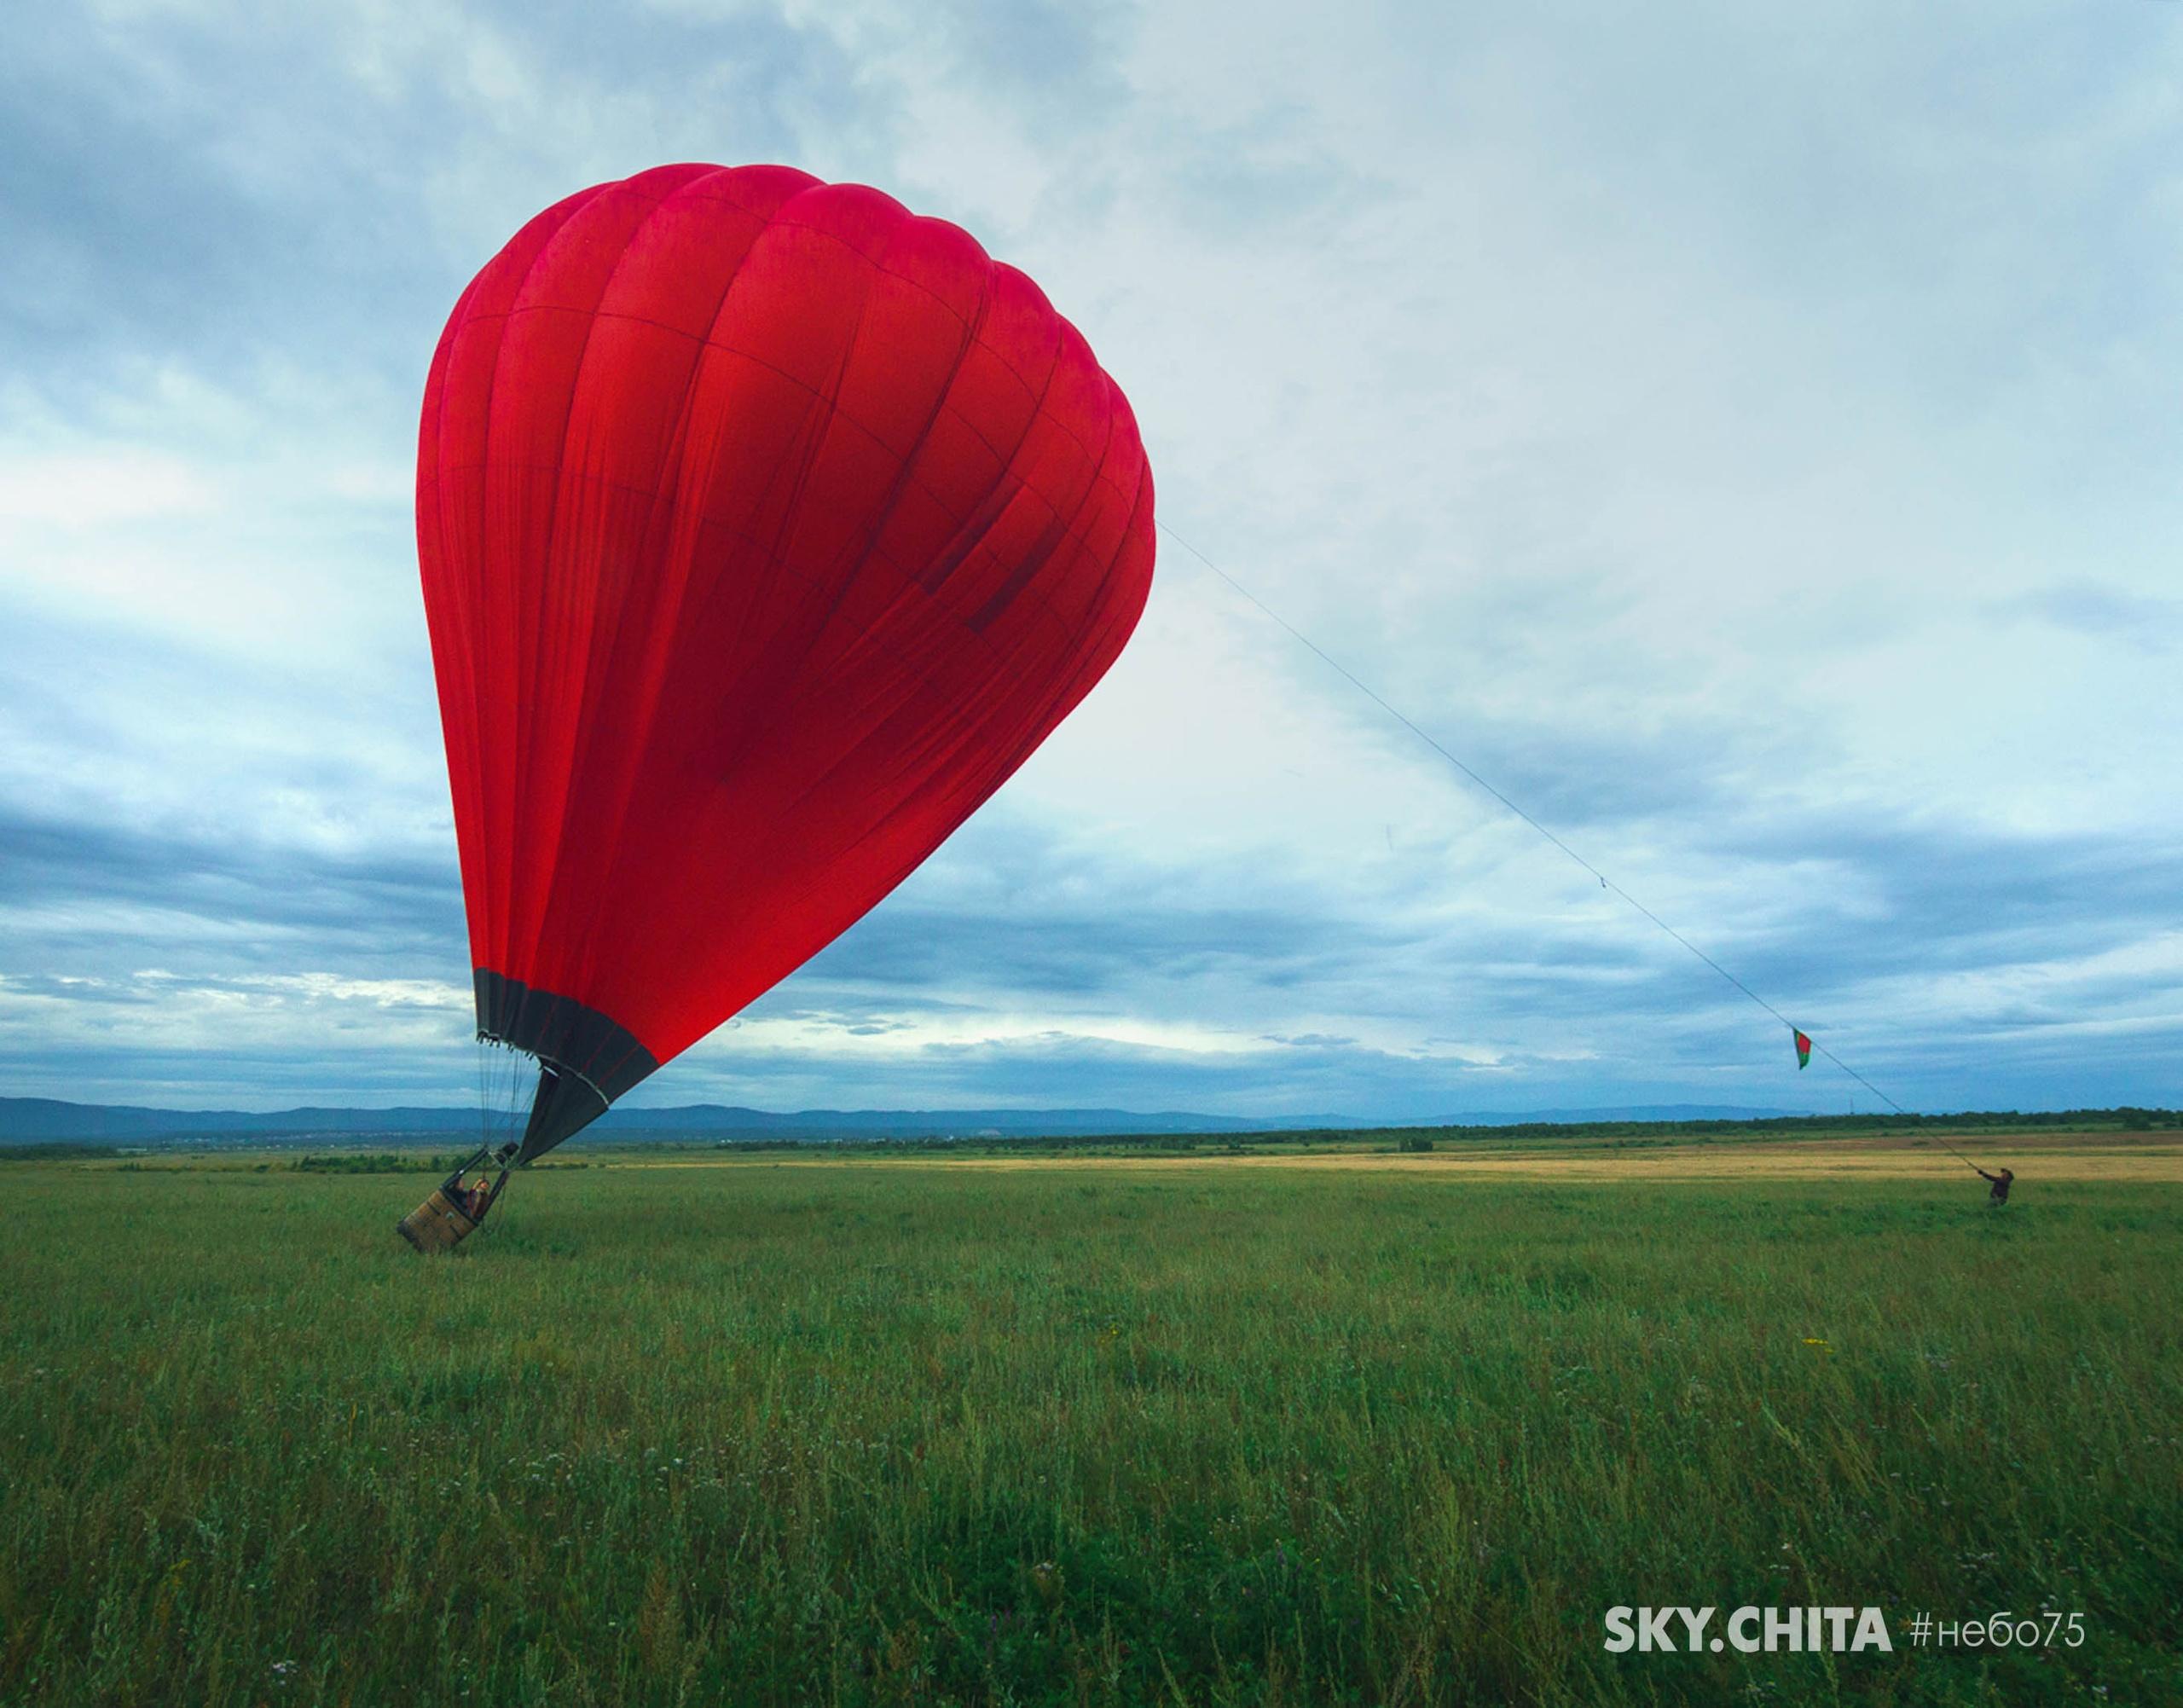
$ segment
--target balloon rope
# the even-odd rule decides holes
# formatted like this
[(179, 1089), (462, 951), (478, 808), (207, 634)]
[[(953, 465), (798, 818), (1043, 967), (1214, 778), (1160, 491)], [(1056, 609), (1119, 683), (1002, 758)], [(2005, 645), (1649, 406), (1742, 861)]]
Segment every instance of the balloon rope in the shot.
[[(1800, 1030), (1782, 1012), (1601, 870), (1279, 613), (1162, 521), (1157, 524), (1161, 532), (1277, 624), (1468, 779), (1599, 882), (1601, 888), (1619, 898), (1793, 1033)], [(1900, 1115), (1912, 1113), (1815, 1038), (1811, 1045), (1838, 1068)], [(1975, 1169), (1977, 1165), (1943, 1139), (1945, 1147)]]
[(480, 1144), (489, 1146), (493, 1138), (495, 1099), (490, 1042), (480, 1032), (476, 1041), (478, 1068), (479, 1120)]

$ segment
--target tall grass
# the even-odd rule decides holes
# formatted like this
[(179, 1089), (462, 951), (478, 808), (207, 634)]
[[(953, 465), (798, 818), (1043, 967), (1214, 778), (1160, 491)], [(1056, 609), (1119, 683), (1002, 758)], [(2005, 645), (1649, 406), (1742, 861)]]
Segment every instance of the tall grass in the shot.
[[(416, 1178), (12, 1166), (0, 1287), (0, 1700), (30, 1703), (1500, 1702), (2183, 1700), (2176, 1616), (2183, 1571), (2183, 1331), (2176, 1315), (2179, 1188), (2053, 1186), (1993, 1215), (1961, 1182), (1607, 1187), (1198, 1167), (1158, 1172), (759, 1162), (526, 1177), (462, 1254), (426, 1262), (393, 1236)], [(1890, 1655), (1606, 1654), (1601, 1618), (1612, 1604), (1883, 1605), (1899, 1648)], [(1908, 1649), (1907, 1618), (2045, 1609), (2084, 1614), (2083, 1647), (1997, 1653)]]

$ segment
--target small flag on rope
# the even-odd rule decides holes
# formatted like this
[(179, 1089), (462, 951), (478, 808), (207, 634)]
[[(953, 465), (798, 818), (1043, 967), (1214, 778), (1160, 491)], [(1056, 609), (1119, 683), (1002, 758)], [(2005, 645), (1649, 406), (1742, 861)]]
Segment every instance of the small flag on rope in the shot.
[(1808, 1067), (1812, 1049), (1812, 1039), (1799, 1029), (1792, 1028), (1793, 1038), (1798, 1068), (1800, 1071)]

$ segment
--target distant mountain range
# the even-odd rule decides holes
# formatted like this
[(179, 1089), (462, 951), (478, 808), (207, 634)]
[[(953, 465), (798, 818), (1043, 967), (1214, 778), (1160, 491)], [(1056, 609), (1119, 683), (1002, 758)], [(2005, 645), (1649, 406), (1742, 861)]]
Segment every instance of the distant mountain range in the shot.
[[(662, 1137), (812, 1141), (999, 1136), (1008, 1138), (1232, 1133), (1303, 1130), (1595, 1122), (1772, 1119), (1798, 1111), (1710, 1105), (1655, 1105), (1463, 1114), (1435, 1120), (1385, 1120), (1337, 1115), (1242, 1119), (1182, 1111), (1140, 1112), (1109, 1109), (766, 1111), (708, 1103), (669, 1108), (617, 1108), (586, 1132), (585, 1138), (609, 1141)], [(0, 1143), (74, 1141), (171, 1143), (225, 1138), (386, 1138), (475, 1134), (480, 1115), (475, 1107), (301, 1108), (273, 1112), (171, 1110), (138, 1107), (86, 1105), (50, 1099), (0, 1097)]]

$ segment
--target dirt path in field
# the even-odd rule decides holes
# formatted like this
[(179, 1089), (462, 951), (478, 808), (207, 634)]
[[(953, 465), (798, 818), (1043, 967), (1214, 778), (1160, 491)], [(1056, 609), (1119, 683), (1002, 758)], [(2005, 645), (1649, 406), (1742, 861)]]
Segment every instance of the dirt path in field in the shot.
[[(1458, 1143), (1424, 1154), (1352, 1149), (1286, 1155), (972, 1157), (765, 1157), (636, 1160), (608, 1162), (610, 1167), (700, 1167), (732, 1166), (930, 1167), (1016, 1171), (1058, 1168), (1133, 1172), (1248, 1169), (1527, 1178), (1569, 1181), (1659, 1182), (1758, 1179), (1959, 1178), (1966, 1190), (1985, 1190), (1964, 1163), (1930, 1140), (1878, 1137), (1815, 1141), (1642, 1143), (1618, 1149), (1594, 1146), (1566, 1154), (1501, 1149), (1469, 1150)], [(2039, 1180), (2183, 1182), (2183, 1143), (2157, 1134), (2141, 1141), (2112, 1132), (2084, 1135), (2041, 1133), (2018, 1143), (2007, 1135), (1973, 1135), (1954, 1142), (1985, 1167), (2012, 1167), (2026, 1187)]]

